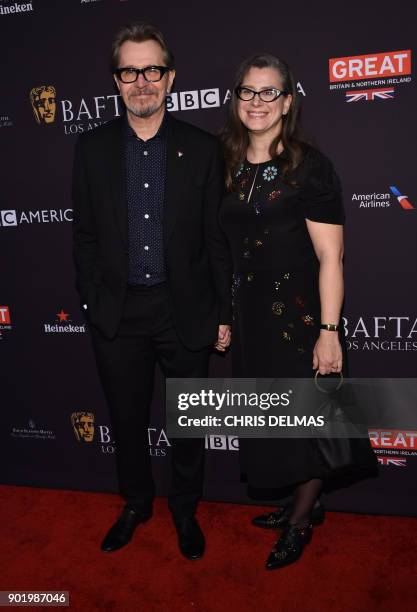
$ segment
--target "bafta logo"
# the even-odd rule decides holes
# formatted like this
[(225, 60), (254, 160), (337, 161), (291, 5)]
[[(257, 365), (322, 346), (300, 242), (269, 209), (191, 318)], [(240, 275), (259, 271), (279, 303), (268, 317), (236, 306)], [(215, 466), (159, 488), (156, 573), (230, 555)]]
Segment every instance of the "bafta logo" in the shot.
[(88, 443), (93, 441), (94, 435), (94, 414), (90, 412), (79, 411), (71, 414), (71, 422), (74, 432), (77, 441), (82, 442)]
[(30, 92), (30, 99), (35, 118), (38, 124), (50, 124), (54, 122), (56, 110), (56, 91), (54, 86), (50, 85), (45, 85), (32, 88)]

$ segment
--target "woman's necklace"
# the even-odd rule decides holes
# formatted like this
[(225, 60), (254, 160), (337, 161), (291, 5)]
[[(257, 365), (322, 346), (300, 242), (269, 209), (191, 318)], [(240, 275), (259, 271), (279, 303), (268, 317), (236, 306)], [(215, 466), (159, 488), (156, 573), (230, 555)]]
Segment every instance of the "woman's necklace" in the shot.
[(249, 193), (247, 200), (247, 203), (249, 203), (251, 198), (255, 183), (259, 169), (260, 164), (257, 164), (257, 166), (254, 177)]

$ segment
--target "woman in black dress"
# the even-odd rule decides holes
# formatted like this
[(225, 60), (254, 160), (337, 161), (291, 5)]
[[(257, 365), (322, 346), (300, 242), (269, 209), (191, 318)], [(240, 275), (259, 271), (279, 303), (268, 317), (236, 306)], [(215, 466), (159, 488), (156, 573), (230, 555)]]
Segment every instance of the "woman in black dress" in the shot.
[[(299, 109), (295, 84), (288, 65), (271, 55), (257, 55), (243, 62), (238, 70), (228, 119), (222, 135), (226, 165), (227, 192), (221, 208), (221, 222), (230, 244), (234, 265), (233, 375), (237, 377), (312, 377), (316, 369), (322, 374), (337, 373), (342, 371), (342, 351), (338, 332), (343, 293), (343, 227), (344, 217), (340, 184), (330, 161), (316, 149), (302, 141), (299, 135)], [(324, 514), (319, 497), (325, 475), (312, 439), (283, 439), (240, 439), (241, 461), (250, 489), (292, 487), (294, 492), (291, 505), (254, 519), (255, 526), (284, 529), (269, 556), (266, 566), (270, 570), (291, 563), (300, 557), (312, 534), (312, 524), (323, 522)]]

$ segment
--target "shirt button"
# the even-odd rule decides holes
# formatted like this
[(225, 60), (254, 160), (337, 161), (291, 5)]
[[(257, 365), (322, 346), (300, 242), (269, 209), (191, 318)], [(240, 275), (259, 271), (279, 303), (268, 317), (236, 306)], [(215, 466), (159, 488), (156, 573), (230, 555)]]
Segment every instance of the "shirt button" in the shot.
[(145, 273), (145, 277), (147, 278), (150, 278), (151, 275), (147, 273), (146, 275)]
[(149, 214), (144, 214), (144, 218), (147, 219), (149, 219)]
[(144, 183), (144, 187), (147, 188), (149, 187), (149, 184), (148, 183)]
[(149, 246), (147, 245), (145, 245), (144, 248), (144, 250), (148, 251), (149, 250)]
[(147, 156), (148, 155), (148, 151), (145, 150), (143, 153), (144, 156)]

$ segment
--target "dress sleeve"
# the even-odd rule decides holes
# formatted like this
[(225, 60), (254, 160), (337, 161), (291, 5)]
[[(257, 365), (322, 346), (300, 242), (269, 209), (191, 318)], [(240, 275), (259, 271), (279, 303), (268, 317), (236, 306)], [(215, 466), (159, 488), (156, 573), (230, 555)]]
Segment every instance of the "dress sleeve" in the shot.
[(308, 153), (302, 172), (303, 176), (300, 182), (300, 198), (304, 217), (313, 221), (324, 223), (343, 225), (345, 220), (341, 185), (340, 180), (336, 173), (330, 160), (324, 155), (315, 150), (313, 150)]

